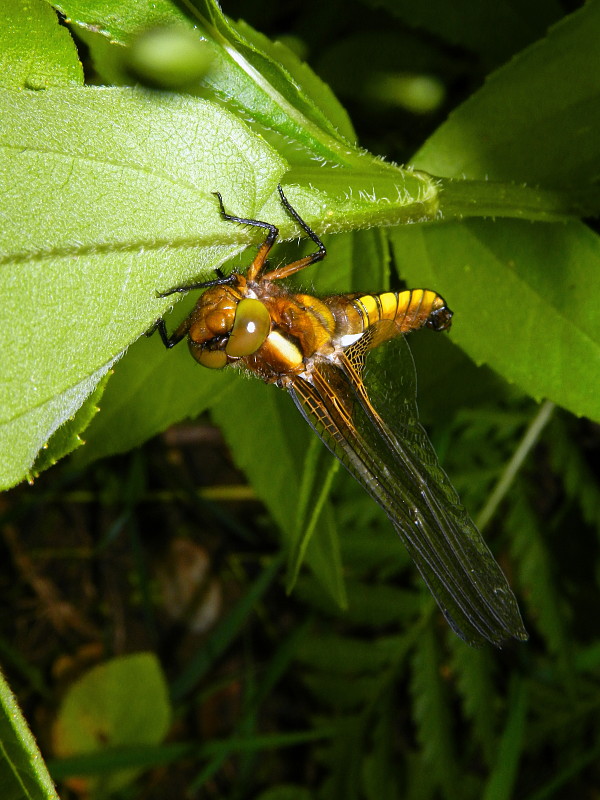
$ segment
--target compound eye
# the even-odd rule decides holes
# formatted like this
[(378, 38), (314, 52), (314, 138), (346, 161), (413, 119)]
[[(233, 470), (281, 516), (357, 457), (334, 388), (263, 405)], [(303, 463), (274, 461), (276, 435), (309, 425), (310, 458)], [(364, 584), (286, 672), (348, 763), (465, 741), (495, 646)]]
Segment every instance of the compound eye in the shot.
[(234, 357), (241, 357), (253, 354), (259, 349), (266, 339), (270, 331), (271, 323), (269, 312), (263, 303), (258, 300), (246, 298), (240, 301), (237, 306), (234, 324), (225, 349), (227, 355)]
[(219, 369), (224, 368), (227, 364), (227, 356), (223, 350), (213, 350), (203, 349), (195, 352), (194, 356), (199, 363), (203, 366), (214, 369)]

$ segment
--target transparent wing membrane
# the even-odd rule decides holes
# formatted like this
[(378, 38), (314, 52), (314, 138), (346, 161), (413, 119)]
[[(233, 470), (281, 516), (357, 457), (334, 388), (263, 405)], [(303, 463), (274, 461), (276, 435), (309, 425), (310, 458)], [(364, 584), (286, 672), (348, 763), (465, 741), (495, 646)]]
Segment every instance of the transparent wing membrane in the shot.
[[(338, 366), (328, 361), (319, 362), (309, 381), (302, 378), (294, 381), (290, 391), (299, 410), (329, 448), (386, 512), (452, 628), (470, 644), (478, 645), (487, 640), (497, 645), (512, 637), (523, 640), (527, 638), (514, 596), (501, 570), (463, 506), (440, 465), (424, 430), (418, 421), (415, 396), (415, 369), (408, 346), (402, 336), (369, 353), (366, 360), (365, 384), (362, 379), (365, 353), (373, 346), (368, 336), (347, 349)], [(375, 330), (371, 335), (374, 342), (381, 339)], [(390, 363), (394, 367), (390, 380)]]

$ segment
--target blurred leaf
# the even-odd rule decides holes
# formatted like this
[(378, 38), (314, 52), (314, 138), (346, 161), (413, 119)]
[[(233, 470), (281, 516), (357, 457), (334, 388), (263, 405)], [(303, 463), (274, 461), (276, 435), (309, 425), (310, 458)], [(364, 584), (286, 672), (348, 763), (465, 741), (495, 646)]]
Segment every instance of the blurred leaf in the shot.
[[(53, 728), (53, 746), (55, 754), (63, 758), (71, 756), (133, 745), (153, 745), (162, 741), (170, 725), (171, 713), (167, 687), (159, 663), (153, 653), (139, 653), (112, 659), (91, 669), (70, 688), (63, 701)], [(106, 776), (88, 779), (86, 783), (88, 792), (106, 794), (130, 783), (136, 776), (138, 769), (118, 770)]]
[(381, 106), (402, 106), (402, 93), (390, 91), (389, 83), (427, 78), (438, 86), (438, 91), (444, 89), (440, 79), (452, 80), (453, 62), (434, 43), (415, 37), (414, 32), (399, 26), (383, 26), (371, 30), (367, 29), (331, 41), (323, 52), (318, 54), (317, 66), (320, 74), (331, 81), (339, 95), (355, 105), (359, 103), (363, 109), (381, 113)]
[[(212, 411), (213, 418), (222, 430), (232, 449), (237, 464), (248, 476), (259, 497), (266, 505), (280, 527), (285, 545), (291, 548), (296, 516), (296, 508), (300, 495), (301, 471), (312, 433), (302, 419), (288, 397), (274, 387), (252, 380), (239, 380), (235, 392), (227, 393)], [(318, 522), (318, 529), (311, 538), (306, 554), (308, 564), (335, 601), (344, 608), (346, 599), (335, 519), (330, 507), (326, 504)]]
[(372, 672), (379, 673), (395, 659), (400, 648), (401, 637), (382, 638), (370, 641), (348, 636), (341, 636), (334, 634), (324, 634), (312, 636), (303, 641), (297, 651), (297, 658), (313, 668), (325, 673), (357, 675), (363, 672)]
[(331, 754), (328, 760), (331, 770), (330, 778), (324, 788), (323, 797), (327, 800), (336, 800), (340, 798), (347, 800), (357, 800), (360, 796), (360, 764), (356, 756), (357, 751), (362, 753), (365, 730), (365, 720), (358, 716), (356, 717), (342, 717), (336, 720), (336, 732), (331, 743)]
[[(418, 617), (421, 605), (421, 597), (420, 593), (391, 585), (377, 583), (371, 584), (346, 581), (346, 586), (349, 599), (347, 615), (347, 620), (358, 625), (366, 625), (370, 628), (390, 625), (397, 626), (403, 629), (405, 625)], [(393, 546), (397, 549), (398, 543), (392, 539)]]
[(256, 605), (260, 600), (275, 578), (281, 565), (282, 557), (275, 557), (265, 568), (254, 581), (246, 593), (237, 603), (230, 612), (210, 634), (208, 641), (202, 641), (194, 653), (185, 665), (181, 673), (172, 684), (171, 691), (172, 697), (177, 701), (181, 701), (185, 696), (206, 674), (210, 668), (225, 651), (255, 609)]
[(313, 796), (310, 791), (303, 787), (289, 784), (282, 784), (268, 789), (257, 796), (254, 800), (313, 800)]
[(562, 478), (565, 491), (581, 510), (582, 516), (588, 524), (593, 526), (600, 534), (600, 490), (597, 477), (592, 465), (588, 461), (578, 442), (572, 434), (565, 421), (555, 415), (550, 424), (551, 430), (547, 439), (553, 471)]
[(484, 86), (451, 114), (449, 118), (427, 141), (413, 160), (414, 165), (439, 176), (477, 178), (481, 180), (526, 182), (549, 187), (570, 187), (579, 189), (596, 181), (600, 159), (600, 142), (595, 133), (600, 125), (600, 51), (597, 45), (600, 34), (600, 3), (593, 0), (554, 26), (544, 39), (533, 44), (488, 78)]
[(198, 753), (197, 743), (177, 742), (157, 745), (121, 746), (94, 751), (87, 754), (49, 760), (48, 764), (51, 776), (58, 781), (63, 781), (75, 776), (91, 776), (108, 775), (120, 769), (127, 769), (148, 770), (158, 766), (167, 765), (179, 759), (189, 757)]
[(309, 442), (302, 472), (302, 477), (299, 489), (295, 517), (295, 524), (292, 528), (292, 540), (290, 544), (286, 584), (287, 593), (292, 591), (311, 539), (320, 518), (324, 505), (329, 497), (333, 480), (339, 468), (339, 462), (332, 458), (328, 450), (324, 448), (316, 437), (312, 437)]
[(431, 0), (427, 3), (417, 5), (407, 0), (371, 0), (373, 5), (383, 7), (412, 27), (418, 27), (453, 45), (460, 45), (476, 52), (489, 63), (506, 58), (543, 34), (546, 26), (560, 17), (561, 9), (556, 0), (521, 0), (518, 4), (507, 0), (481, 0), (475, 4), (467, 0), (459, 0), (449, 7), (445, 0)]
[(372, 673), (361, 675), (342, 675), (323, 672), (315, 672), (306, 670), (302, 675), (302, 682), (320, 706), (340, 712), (360, 711), (362, 707), (371, 705), (377, 696), (380, 689), (381, 681), (380, 677)]
[(384, 798), (388, 800), (401, 800), (405, 795), (400, 792), (399, 786), (402, 776), (402, 772), (398, 768), (397, 754), (395, 750), (395, 726), (396, 720), (395, 697), (392, 692), (386, 692), (379, 700), (374, 715), (372, 735), (372, 750), (364, 759), (363, 778), (364, 791), (368, 800), (380, 800)]
[(181, 25), (154, 27), (142, 32), (135, 40), (124, 55), (127, 70), (144, 86), (169, 90), (184, 90), (197, 84), (210, 69), (212, 60), (210, 48), (191, 30)]

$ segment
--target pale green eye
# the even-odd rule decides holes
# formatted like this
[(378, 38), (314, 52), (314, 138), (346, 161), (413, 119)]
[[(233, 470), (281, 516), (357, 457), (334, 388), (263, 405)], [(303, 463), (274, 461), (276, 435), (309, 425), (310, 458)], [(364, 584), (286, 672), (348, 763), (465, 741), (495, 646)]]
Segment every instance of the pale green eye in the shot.
[(255, 353), (265, 341), (270, 331), (271, 320), (268, 310), (258, 299), (242, 299), (236, 309), (234, 324), (225, 349), (227, 355), (234, 357), (242, 357)]
[(223, 369), (227, 364), (227, 356), (223, 350), (210, 350), (206, 349), (204, 350), (198, 350), (194, 355), (197, 361), (203, 366), (213, 369)]

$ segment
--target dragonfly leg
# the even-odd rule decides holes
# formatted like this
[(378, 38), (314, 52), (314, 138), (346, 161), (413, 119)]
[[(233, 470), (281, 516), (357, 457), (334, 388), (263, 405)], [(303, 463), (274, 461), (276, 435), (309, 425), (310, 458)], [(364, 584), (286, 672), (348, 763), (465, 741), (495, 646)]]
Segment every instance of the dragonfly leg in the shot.
[(303, 258), (265, 274), (263, 277), (269, 280), (276, 280), (288, 277), (293, 274), (325, 258), (326, 254), (326, 247), (318, 236), (301, 217), (286, 197), (280, 184), (278, 185), (278, 190), (282, 203), (288, 212), (314, 242), (319, 247), (317, 251)]
[(159, 298), (163, 298), (176, 293), (186, 293), (192, 290), (204, 289), (216, 286), (236, 283), (235, 282), (236, 279), (235, 272), (226, 277), (223, 272), (218, 267), (215, 271), (218, 277), (215, 280), (175, 287), (164, 292), (157, 292), (156, 295)]
[(160, 318), (153, 325), (145, 334), (148, 337), (152, 336), (155, 332), (158, 332), (162, 342), (166, 349), (170, 349), (177, 344), (187, 335), (190, 323), (188, 318), (182, 322), (174, 332), (170, 335), (167, 333), (166, 326), (164, 319)]
[(217, 192), (212, 193), (217, 197), (220, 207), (221, 214), (224, 220), (230, 221), (251, 226), (265, 228), (268, 232), (267, 237), (261, 245), (252, 263), (248, 269), (247, 276), (248, 280), (255, 280), (266, 262), (267, 256), (279, 234), (278, 228), (273, 224), (254, 219), (243, 218), (228, 214), (225, 210), (221, 194)]

